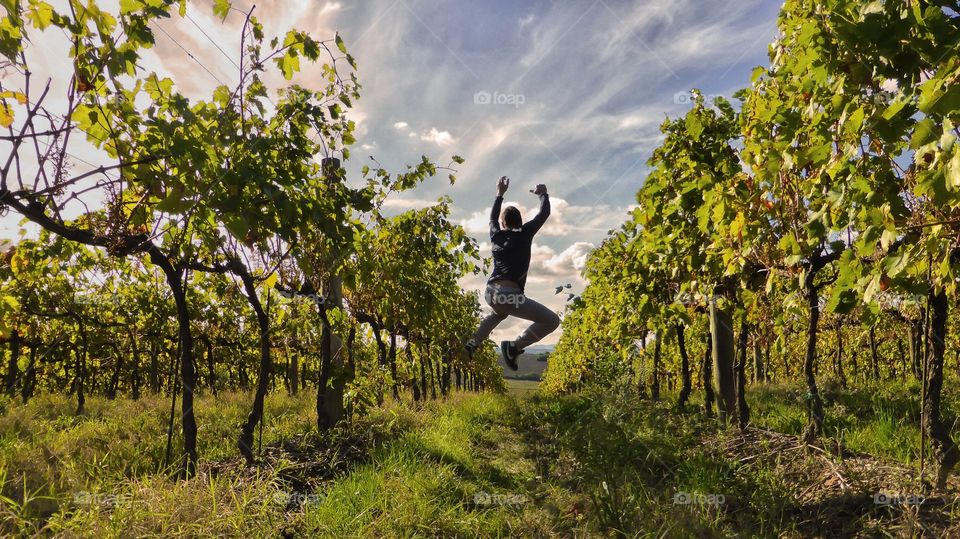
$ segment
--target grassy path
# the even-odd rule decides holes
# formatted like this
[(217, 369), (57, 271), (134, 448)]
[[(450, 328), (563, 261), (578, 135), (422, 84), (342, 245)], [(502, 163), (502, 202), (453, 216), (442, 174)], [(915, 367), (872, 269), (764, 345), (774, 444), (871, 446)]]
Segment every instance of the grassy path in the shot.
[[(447, 406), (437, 407), (419, 427), (375, 452), (371, 461), (333, 483), (319, 502), (305, 508), (295, 532), (328, 536), (429, 537), (565, 537), (601, 536), (618, 530), (631, 536), (648, 524), (653, 535), (707, 533), (715, 516), (706, 512), (706, 523), (669, 507), (672, 492), (659, 488), (651, 478), (664, 476), (664, 470), (677, 465), (680, 436), (644, 442), (634, 439), (609, 413), (614, 412), (585, 399), (537, 400), (525, 385), (511, 384), (509, 395), (456, 396)], [(658, 519), (644, 521), (643, 508), (668, 507)], [(651, 428), (649, 434), (660, 437), (668, 432)]]
[(318, 503), (305, 509), (302, 522), (307, 532), (333, 536), (355, 535), (372, 537), (433, 536), (441, 537), (466, 536), (547, 536), (562, 533), (563, 525), (549, 504), (531, 503), (542, 499), (535, 460), (530, 457), (530, 449), (517, 430), (518, 402), (514, 396), (456, 396), (451, 404), (435, 410), (421, 426), (375, 452), (372, 461), (333, 483)]
[(918, 493), (910, 468), (860, 452), (805, 450), (792, 435), (755, 427), (744, 433), (722, 429), (697, 413), (679, 414), (667, 403), (654, 404), (625, 394), (538, 398), (527, 384), (510, 383), (508, 395), (457, 396), (448, 406), (438, 407), (422, 425), (386, 447), (371, 462), (334, 485), (323, 502), (305, 513), (306, 531), (323, 535), (463, 537), (857, 537), (917, 536), (948, 537), (957, 532), (957, 496), (929, 496), (925, 506), (876, 502), (877, 493)]

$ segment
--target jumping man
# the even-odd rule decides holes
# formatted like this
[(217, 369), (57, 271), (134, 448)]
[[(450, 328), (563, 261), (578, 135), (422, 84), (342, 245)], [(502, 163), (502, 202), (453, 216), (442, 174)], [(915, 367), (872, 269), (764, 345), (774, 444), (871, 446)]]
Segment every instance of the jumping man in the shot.
[(540, 211), (531, 221), (523, 223), (520, 211), (515, 207), (509, 206), (500, 213), (503, 196), (509, 186), (509, 179), (504, 176), (497, 183), (497, 194), (490, 215), (490, 234), (494, 264), (493, 271), (487, 282), (485, 301), (494, 311), (483, 319), (478, 329), (465, 345), (469, 355), (485, 341), (494, 328), (510, 315), (533, 322), (515, 341), (501, 341), (500, 348), (505, 362), (514, 372), (518, 369), (517, 358), (528, 346), (544, 338), (559, 326), (561, 320), (553, 311), (524, 295), (524, 288), (530, 261), (532, 240), (550, 214), (549, 198), (545, 184), (538, 184), (532, 192), (540, 197)]

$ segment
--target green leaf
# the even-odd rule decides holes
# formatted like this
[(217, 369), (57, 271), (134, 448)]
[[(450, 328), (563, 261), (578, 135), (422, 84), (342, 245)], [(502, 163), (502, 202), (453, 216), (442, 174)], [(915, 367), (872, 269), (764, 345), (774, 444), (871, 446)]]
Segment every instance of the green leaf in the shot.
[(835, 288), (827, 303), (826, 308), (829, 312), (840, 314), (849, 314), (857, 304), (857, 296), (854, 290), (848, 289), (843, 289)]
[(859, 133), (863, 125), (865, 114), (863, 108), (859, 108), (851, 114), (844, 124), (844, 129), (848, 135), (855, 136)]
[(953, 156), (947, 165), (946, 170), (946, 180), (948, 188), (954, 190), (960, 189), (960, 149), (955, 146)]
[(899, 114), (905, 107), (909, 103), (905, 100), (897, 100), (888, 106), (882, 114), (882, 118), (886, 120), (891, 120)]
[(697, 114), (692, 112), (687, 114), (685, 121), (687, 130), (695, 141), (699, 140), (704, 128)]
[(121, 15), (126, 15), (138, 11), (142, 6), (141, 0), (120, 0), (119, 6)]
[(249, 224), (247, 220), (240, 216), (234, 216), (225, 220), (224, 225), (233, 236), (239, 240), (243, 241), (249, 229)]
[(28, 12), (28, 17), (38, 29), (43, 30), (51, 25), (54, 14), (52, 6), (46, 2), (41, 2), (32, 3), (33, 4)]
[(861, 10), (861, 15), (878, 14), (883, 13), (883, 4), (884, 4), (882, 0), (875, 0), (865, 5)]
[(911, 137), (910, 146), (911, 149), (916, 149), (936, 139), (936, 126), (932, 119), (926, 118), (916, 124), (914, 128), (913, 136)]
[(222, 22), (224, 21), (228, 14), (231, 8), (231, 2), (228, 0), (214, 0), (214, 14), (218, 16)]
[(282, 72), (285, 79), (287, 80), (291, 80), (293, 76), (300, 68), (299, 57), (292, 54), (285, 54), (275, 60)]
[(226, 107), (229, 103), (232, 94), (229, 88), (224, 85), (219, 85), (215, 90), (213, 96), (215, 102), (222, 107)]
[(344, 42), (338, 32), (335, 37), (335, 42), (338, 49), (341, 53), (346, 54), (347, 54), (347, 50)]

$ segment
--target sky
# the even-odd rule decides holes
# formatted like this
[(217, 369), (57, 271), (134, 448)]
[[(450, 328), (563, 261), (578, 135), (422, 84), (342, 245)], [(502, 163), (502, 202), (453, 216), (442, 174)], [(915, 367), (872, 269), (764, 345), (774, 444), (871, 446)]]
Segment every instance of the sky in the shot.
[[(659, 126), (666, 117), (678, 117), (689, 108), (689, 89), (698, 88), (707, 96), (728, 96), (748, 84), (752, 67), (767, 64), (767, 47), (775, 36), (779, 2), (771, 0), (530, 0), (457, 1), (397, 0), (340, 1), (270, 0), (256, 2), (255, 12), (270, 37), (295, 27), (323, 40), (339, 32), (357, 63), (362, 97), (348, 114), (357, 124), (357, 142), (345, 167), (355, 177), (371, 155), (388, 169), (399, 171), (426, 155), (439, 165), (449, 165), (452, 154), (464, 157), (452, 187), (443, 174), (388, 203), (391, 211), (425, 206), (446, 195), (452, 199), (452, 216), (479, 242), (484, 256), (490, 256), (487, 221), (497, 179), (504, 174), (512, 180), (504, 203), (518, 206), (526, 220), (535, 214), (538, 200), (529, 191), (539, 182), (547, 185), (553, 205), (552, 216), (535, 239), (526, 295), (562, 314), (568, 295), (555, 293), (555, 287), (571, 283), (570, 293), (578, 293), (586, 286), (580, 275), (589, 252), (624, 221), (647, 172), (646, 161), (660, 140)], [(242, 14), (233, 10), (223, 24), (213, 16), (211, 0), (191, 1), (187, 19), (174, 18), (156, 24), (157, 45), (143, 57), (143, 68), (173, 77), (179, 90), (196, 99), (207, 98), (221, 82), (235, 85)], [(29, 52), (53, 80), (51, 96), (63, 95), (56, 74), (70, 67), (56, 36), (36, 41)], [(490, 336), (495, 340), (516, 338), (526, 322), (509, 318)], [(0, 236), (12, 237), (17, 228), (15, 216), (0, 219)], [(480, 274), (461, 281), (466, 290), (481, 292), (486, 278)], [(91, 148), (73, 147), (71, 153), (94, 163), (101, 159)], [(305, 70), (293, 82), (315, 87), (316, 71)], [(254, 0), (233, 1), (238, 10), (249, 10)], [(559, 338), (559, 330), (542, 342), (551, 345)], [(285, 83), (280, 77), (268, 81), (273, 88)], [(77, 162), (77, 172), (91, 167)]]

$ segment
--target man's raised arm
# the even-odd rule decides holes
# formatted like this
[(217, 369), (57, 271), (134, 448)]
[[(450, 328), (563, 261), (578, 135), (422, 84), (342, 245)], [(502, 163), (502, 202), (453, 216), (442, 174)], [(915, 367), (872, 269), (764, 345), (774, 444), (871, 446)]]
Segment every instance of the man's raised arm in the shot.
[(526, 223), (525, 223), (523, 228), (529, 233), (534, 234), (541, 228), (550, 214), (550, 205), (549, 198), (545, 184), (538, 184), (536, 190), (530, 191), (533, 193), (538, 195), (540, 199), (540, 208), (538, 214), (532, 219)]
[(509, 180), (506, 176), (502, 176), (497, 183), (497, 195), (491, 209), (489, 224), (490, 224), (490, 232), (491, 238), (496, 232), (500, 231), (499, 220), (504, 193), (507, 191), (509, 184)]
[(490, 234), (492, 235), (500, 230), (499, 219), (503, 197), (500, 193), (496, 197), (491, 209), (489, 224), (490, 228)]

